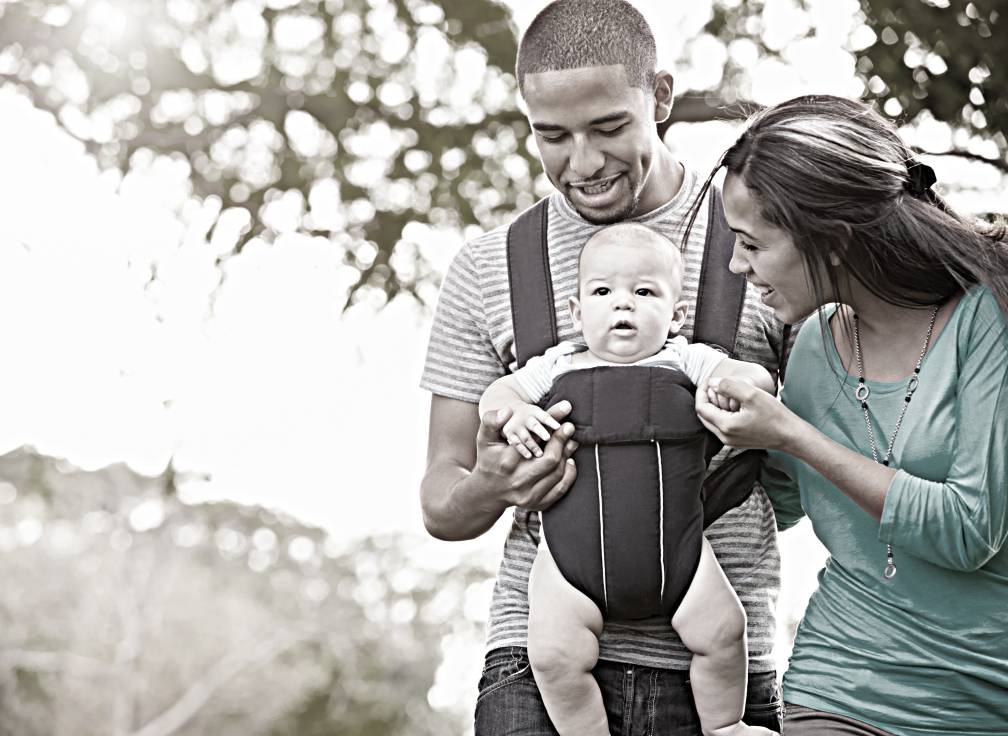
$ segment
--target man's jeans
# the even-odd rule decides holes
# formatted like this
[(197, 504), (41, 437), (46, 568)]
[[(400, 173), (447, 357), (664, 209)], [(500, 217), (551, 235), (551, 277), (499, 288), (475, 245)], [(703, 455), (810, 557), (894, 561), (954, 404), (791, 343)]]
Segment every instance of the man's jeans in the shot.
[[(602, 691), (612, 736), (699, 736), (700, 730), (687, 672), (657, 669), (637, 665), (600, 661), (592, 671)], [(550, 722), (531, 672), (526, 650), (521, 647), (504, 647), (488, 652), (480, 683), (475, 715), (475, 736), (557, 736)], [(781, 728), (781, 701), (774, 671), (749, 675), (747, 706), (743, 720), (750, 725), (766, 727), (779, 732)]]

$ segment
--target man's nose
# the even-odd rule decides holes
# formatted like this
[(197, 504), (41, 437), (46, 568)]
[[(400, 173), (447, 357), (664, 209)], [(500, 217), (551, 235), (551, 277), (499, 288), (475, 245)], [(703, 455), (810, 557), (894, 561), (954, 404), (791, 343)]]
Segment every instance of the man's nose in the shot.
[(603, 168), (605, 161), (605, 155), (595, 147), (590, 140), (581, 136), (576, 136), (573, 141), (569, 162), (569, 167), (579, 180), (589, 180)]

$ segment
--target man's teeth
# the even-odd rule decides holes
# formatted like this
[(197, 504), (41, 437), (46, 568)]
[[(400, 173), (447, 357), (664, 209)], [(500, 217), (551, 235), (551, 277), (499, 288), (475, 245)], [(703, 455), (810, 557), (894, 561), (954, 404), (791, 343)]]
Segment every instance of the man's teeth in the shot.
[(582, 186), (581, 188), (584, 193), (593, 195), (595, 194), (599, 194), (606, 191), (612, 185), (612, 179), (599, 184), (588, 186)]

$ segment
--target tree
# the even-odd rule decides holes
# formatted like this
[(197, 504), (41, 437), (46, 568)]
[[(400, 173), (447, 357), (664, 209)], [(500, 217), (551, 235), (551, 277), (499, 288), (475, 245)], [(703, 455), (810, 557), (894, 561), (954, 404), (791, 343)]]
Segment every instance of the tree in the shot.
[(0, 75), (26, 92), (36, 107), (52, 112), (104, 167), (124, 170), (160, 153), (186, 163), (196, 197), (210, 197), (223, 212), (233, 208), (247, 224), (234, 246), (235, 253), (255, 238), (269, 242), (291, 230), (330, 240), (359, 275), (347, 294), (348, 304), (364, 286), (391, 296), (434, 278), (409, 227), (456, 228), (472, 224), (491, 226), (516, 207), (531, 203), (533, 156), (524, 144), (530, 128), (514, 104), (514, 30), (506, 8), (491, 0), (436, 4), (420, 0), (155, 0), (127, 4), (101, 0), (24, 0), (0, 5)]
[[(1002, 92), (1008, 85), (1008, 73), (1001, 62), (1008, 53), (1007, 17), (1000, 1), (992, 0), (860, 0), (860, 23), (849, 41), (856, 63), (856, 74), (863, 84), (864, 98), (876, 102), (881, 112), (898, 122), (913, 121), (927, 115), (960, 131), (949, 149), (931, 153), (956, 155), (985, 162), (1008, 174), (1008, 101)], [(706, 29), (726, 45), (743, 38), (755, 44), (761, 57), (782, 57), (787, 51), (765, 41), (762, 17), (768, 3), (764, 0), (742, 0), (738, 8), (729, 2), (717, 7)], [(722, 90), (745, 90), (751, 88), (750, 69), (729, 55)], [(717, 105), (728, 118), (742, 113), (746, 106), (732, 105), (736, 99), (719, 97)], [(797, 0), (798, 7), (807, 14), (813, 13), (811, 0)], [(808, 38), (816, 32), (809, 23), (802, 37)]]
[[(215, 250), (223, 262), (254, 242), (272, 242), (291, 233), (328, 240), (341, 254), (353, 277), (345, 295), (347, 306), (366, 296), (379, 304), (401, 292), (429, 301), (429, 287), (437, 279), (422, 244), (469, 226), (491, 229), (534, 200), (539, 165), (528, 144), (530, 129), (516, 102), (513, 73), (517, 33), (506, 6), (495, 0), (150, 0), (128, 4), (111, 0), (11, 0), (0, 4), (0, 74), (84, 143), (102, 167), (124, 171), (166, 155), (188, 168), (194, 198), (211, 202), (218, 209)], [(896, 119), (910, 121), (925, 113), (958, 129), (949, 152), (980, 159), (1008, 173), (1006, 71), (1003, 66), (1008, 38), (998, 0), (859, 0), (863, 23), (849, 40), (865, 95)], [(751, 110), (752, 58), (785, 58), (788, 50), (765, 36), (767, 9), (785, 6), (807, 20), (822, 4), (806, 0), (715, 0), (706, 35), (728, 49), (747, 48), (752, 53), (704, 55), (703, 64), (724, 64), (716, 89), (691, 89), (674, 106), (673, 122), (742, 117)]]
[(483, 626), (464, 615), (465, 598), (491, 574), (476, 560), (462, 560), (445, 571), (421, 562), (426, 541), (388, 536), (340, 542), (321, 531), (265, 509), (228, 503), (186, 505), (173, 492), (171, 474), (146, 479), (119, 465), (88, 473), (25, 449), (0, 457), (0, 568), (5, 584), (0, 592), (0, 735), (136, 736), (286, 734), (408, 735), (453, 733), (461, 729), (457, 714), (432, 710), (427, 703), (446, 640), (461, 637), (477, 642)]

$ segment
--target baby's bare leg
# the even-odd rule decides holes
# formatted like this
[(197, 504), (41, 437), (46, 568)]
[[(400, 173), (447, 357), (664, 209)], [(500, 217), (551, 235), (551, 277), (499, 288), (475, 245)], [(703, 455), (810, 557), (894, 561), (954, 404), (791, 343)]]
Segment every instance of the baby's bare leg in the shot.
[(603, 624), (601, 613), (592, 601), (564, 579), (543, 541), (533, 563), (529, 584), (528, 654), (533, 673), (549, 716), (560, 735), (573, 734), (577, 736), (609, 736), (608, 722), (599, 687), (591, 673), (598, 659), (598, 640)]
[(694, 698), (704, 736), (769, 736), (775, 732), (763, 728), (746, 726), (741, 720), (745, 705), (747, 675), (746, 614), (738, 598), (720, 567), (708, 542), (704, 538), (697, 572), (672, 620), (672, 625), (693, 655), (690, 671), (690, 679)]

